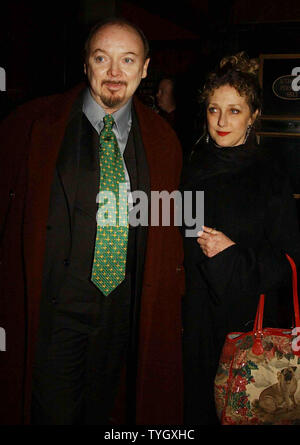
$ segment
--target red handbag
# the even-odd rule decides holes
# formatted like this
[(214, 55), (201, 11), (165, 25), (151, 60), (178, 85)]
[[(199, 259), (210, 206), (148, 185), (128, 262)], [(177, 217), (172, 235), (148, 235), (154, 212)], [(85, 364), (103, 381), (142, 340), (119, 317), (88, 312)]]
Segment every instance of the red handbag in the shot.
[(252, 331), (247, 333), (235, 332), (227, 334), (220, 359), (217, 374), (215, 378), (215, 403), (218, 416), (222, 425), (300, 425), (300, 328), (299, 305), (297, 289), (297, 275), (296, 266), (292, 258), (286, 255), (292, 269), (293, 279), (293, 298), (295, 322), (295, 329), (263, 328), (263, 318), (265, 294), (260, 296), (257, 312)]

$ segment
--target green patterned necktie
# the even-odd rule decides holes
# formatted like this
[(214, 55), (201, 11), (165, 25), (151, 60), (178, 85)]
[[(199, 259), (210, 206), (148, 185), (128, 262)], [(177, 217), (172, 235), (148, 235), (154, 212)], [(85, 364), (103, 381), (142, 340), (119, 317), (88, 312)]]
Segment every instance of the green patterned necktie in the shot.
[(128, 234), (128, 217), (127, 192), (123, 162), (115, 134), (112, 130), (114, 120), (112, 116), (108, 114), (104, 118), (104, 127), (100, 134), (100, 185), (98, 198), (97, 229), (94, 257), (92, 272), (92, 281), (101, 291), (105, 295), (110, 294), (125, 278), (126, 261)]

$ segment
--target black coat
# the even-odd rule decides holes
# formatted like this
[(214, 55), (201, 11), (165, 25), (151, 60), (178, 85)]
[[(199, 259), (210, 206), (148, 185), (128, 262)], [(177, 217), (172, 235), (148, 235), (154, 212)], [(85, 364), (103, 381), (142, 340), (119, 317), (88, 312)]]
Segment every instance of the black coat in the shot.
[(278, 291), (290, 287), (291, 272), (283, 252), (289, 253), (299, 265), (300, 257), (300, 236), (295, 203), (287, 178), (264, 153), (262, 149), (257, 147), (250, 140), (246, 146), (222, 148), (203, 143), (198, 146), (184, 167), (181, 187), (182, 191), (204, 191), (204, 224), (221, 231), (236, 243), (218, 254), (211, 258), (206, 257), (197, 242), (197, 238), (184, 237), (184, 242), (186, 281), (186, 292), (183, 302), (183, 351), (185, 394), (185, 423), (208, 424), (216, 422), (213, 397), (213, 383), (222, 346), (227, 332), (251, 330), (260, 293), (266, 293), (265, 321), (270, 326), (278, 325), (281, 309), (280, 304), (287, 306), (291, 298), (290, 294), (285, 294), (286, 301), (279, 300)]

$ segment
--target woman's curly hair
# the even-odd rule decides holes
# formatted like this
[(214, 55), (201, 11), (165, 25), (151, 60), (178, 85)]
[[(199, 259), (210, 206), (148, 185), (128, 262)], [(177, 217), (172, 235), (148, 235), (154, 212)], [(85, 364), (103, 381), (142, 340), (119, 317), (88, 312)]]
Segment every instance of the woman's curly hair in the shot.
[(207, 78), (203, 88), (200, 94), (200, 101), (207, 103), (209, 98), (217, 88), (225, 85), (229, 85), (235, 88), (241, 96), (245, 97), (252, 114), (257, 110), (261, 110), (262, 105), (261, 94), (261, 89), (259, 83), (258, 76), (259, 64), (257, 59), (250, 59), (244, 51), (231, 56), (224, 57), (221, 61), (218, 68), (210, 73)]

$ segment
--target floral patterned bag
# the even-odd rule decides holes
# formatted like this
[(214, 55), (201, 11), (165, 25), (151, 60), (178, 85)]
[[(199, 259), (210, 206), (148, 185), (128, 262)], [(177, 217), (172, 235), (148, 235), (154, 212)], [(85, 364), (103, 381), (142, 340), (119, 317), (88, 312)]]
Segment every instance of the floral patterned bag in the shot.
[(254, 323), (253, 331), (245, 333), (231, 333), (227, 335), (223, 348), (215, 381), (215, 400), (218, 417), (223, 425), (300, 425), (300, 329), (299, 306), (297, 291), (297, 275), (295, 263), (287, 254), (286, 256), (291, 265), (293, 274), (293, 295), (295, 322), (295, 329), (263, 328), (264, 295), (260, 296), (256, 317)]

